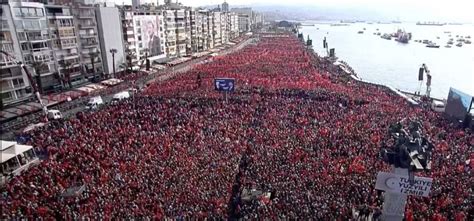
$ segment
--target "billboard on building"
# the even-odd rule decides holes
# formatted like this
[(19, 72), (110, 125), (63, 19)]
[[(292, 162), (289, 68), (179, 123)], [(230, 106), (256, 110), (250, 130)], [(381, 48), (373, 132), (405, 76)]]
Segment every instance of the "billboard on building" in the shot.
[(450, 92), (449, 93), (445, 111), (445, 113), (459, 120), (463, 120), (468, 112), (470, 111), (472, 101), (473, 97), (463, 92), (453, 88), (450, 88)]
[(140, 21), (141, 35), (143, 48), (147, 48), (149, 51), (149, 56), (153, 56), (161, 54), (161, 48), (159, 36), (159, 23), (158, 16), (154, 15), (145, 15), (141, 16), (136, 16), (136, 19)]

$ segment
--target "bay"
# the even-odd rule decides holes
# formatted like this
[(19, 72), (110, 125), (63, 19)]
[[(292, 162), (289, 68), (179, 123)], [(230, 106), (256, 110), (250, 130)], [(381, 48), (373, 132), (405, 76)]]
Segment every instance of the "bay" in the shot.
[[(332, 26), (328, 23), (319, 23), (314, 26), (302, 26), (299, 31), (303, 33), (306, 40), (308, 35), (313, 41), (313, 48), (318, 54), (324, 56), (328, 54), (323, 47), (323, 38), (326, 37), (330, 49), (335, 47), (336, 57), (347, 62), (362, 79), (381, 84), (389, 85), (404, 91), (413, 92), (419, 89), (418, 69), (424, 62), (428, 67), (432, 76), (432, 87), (431, 96), (442, 99), (447, 97), (451, 86), (474, 96), (474, 44), (465, 44), (461, 47), (455, 47), (457, 36), (471, 36), (471, 42), (474, 36), (474, 25), (421, 26), (414, 23), (379, 24), (354, 23), (347, 26)], [(378, 32), (385, 33), (395, 33), (399, 28), (412, 33), (412, 39), (407, 45), (393, 40), (385, 40), (374, 34)], [(425, 44), (419, 43), (413, 40), (426, 40), (436, 42), (441, 48), (427, 48)], [(444, 48), (450, 38), (454, 38), (454, 45), (450, 48)], [(422, 95), (426, 90), (425, 82), (423, 82)], [(359, 35), (358, 31), (365, 31)]]

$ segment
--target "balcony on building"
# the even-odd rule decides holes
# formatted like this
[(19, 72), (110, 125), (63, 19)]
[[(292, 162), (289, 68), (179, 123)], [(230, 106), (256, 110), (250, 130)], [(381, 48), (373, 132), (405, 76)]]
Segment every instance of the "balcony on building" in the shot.
[(80, 12), (78, 17), (81, 19), (90, 18), (95, 18), (95, 13), (92, 11), (82, 11)]
[(98, 26), (95, 25), (98, 25), (94, 22), (83, 22), (79, 24), (79, 28), (84, 29), (94, 29)]
[(79, 33), (79, 36), (82, 38), (95, 38), (97, 37), (97, 33), (93, 32), (88, 32), (84, 33)]
[(63, 6), (57, 5), (47, 5), (46, 9), (46, 13), (47, 17), (58, 18), (72, 18), (73, 15), (72, 14), (70, 11), (70, 9)]
[(82, 39), (81, 44), (83, 48), (91, 48), (96, 47), (98, 46), (98, 42), (95, 40), (85, 39), (87, 40), (83, 40)]

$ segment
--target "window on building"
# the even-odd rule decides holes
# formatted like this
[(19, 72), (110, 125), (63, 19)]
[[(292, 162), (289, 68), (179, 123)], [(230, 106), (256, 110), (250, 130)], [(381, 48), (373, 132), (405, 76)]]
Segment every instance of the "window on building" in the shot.
[(16, 78), (18, 79), (14, 79), (12, 80), (13, 86), (13, 87), (17, 88), (15, 87), (20, 87), (24, 86), (24, 82), (22, 78)]
[(15, 7), (14, 9), (13, 7), (13, 12), (16, 17), (21, 17), (22, 16), (21, 9), (17, 7)]
[(17, 29), (24, 29), (23, 22), (20, 20), (15, 20), (14, 22)]
[(5, 93), (1, 93), (1, 99), (4, 100), (9, 100), (13, 98), (12, 95), (12, 93), (10, 92), (3, 92)]
[(1, 80), (3, 81), (0, 81), (0, 87), (3, 89), (10, 88), (9, 81), (5, 80)]
[(16, 93), (17, 97), (20, 98), (27, 96), (26, 95), (26, 90), (24, 89), (20, 89), (22, 90), (17, 90)]
[(43, 9), (39, 8), (37, 8), (36, 11), (36, 15), (39, 16), (44, 16), (44, 12)]
[(43, 29), (48, 27), (47, 22), (46, 20), (40, 20), (40, 27), (43, 28)]
[(67, 16), (71, 15), (70, 10), (71, 9), (65, 8), (63, 10), (63, 14)]
[(21, 43), (20, 46), (22, 51), (26, 51), (30, 50), (30, 43)]
[(0, 44), (0, 48), (2, 51), (9, 52), (13, 52), (13, 44), (11, 43), (2, 43), (4, 44)]

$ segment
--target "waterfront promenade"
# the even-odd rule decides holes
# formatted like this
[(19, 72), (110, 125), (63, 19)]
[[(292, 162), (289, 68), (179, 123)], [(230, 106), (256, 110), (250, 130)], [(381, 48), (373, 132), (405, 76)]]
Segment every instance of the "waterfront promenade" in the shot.
[[(423, 122), (423, 129), (436, 147), (432, 173), (422, 175), (432, 177), (435, 181), (430, 199), (410, 198), (408, 203), (407, 220), (465, 218), (472, 207), (469, 197), (471, 193), (473, 158), (472, 154), (473, 134), (448, 123), (438, 114), (411, 105), (384, 87), (360, 83), (346, 76), (339, 68), (307, 51), (294, 35), (286, 34), (262, 33), (257, 43), (230, 54), (216, 57), (209, 63), (197, 65), (192, 69), (165, 81), (154, 82), (132, 100), (109, 106), (78, 119), (72, 119), (31, 133), (32, 139), (28, 142), (49, 156), (41, 165), (12, 180), (2, 192), (2, 218), (21, 217), (51, 217), (72, 219), (85, 218), (99, 219), (122, 218), (201, 218), (294, 219), (347, 220), (353, 217), (352, 208), (362, 208), (375, 215), (380, 209), (383, 197), (374, 188), (376, 172), (389, 169), (378, 158), (379, 147), (388, 138), (387, 129), (389, 125), (405, 118), (417, 118)], [(214, 91), (213, 80), (217, 77), (236, 78), (236, 91), (230, 94), (228, 102), (223, 99), (223, 95)], [(75, 197), (62, 199), (61, 194), (69, 188), (83, 185), (86, 191)]]

